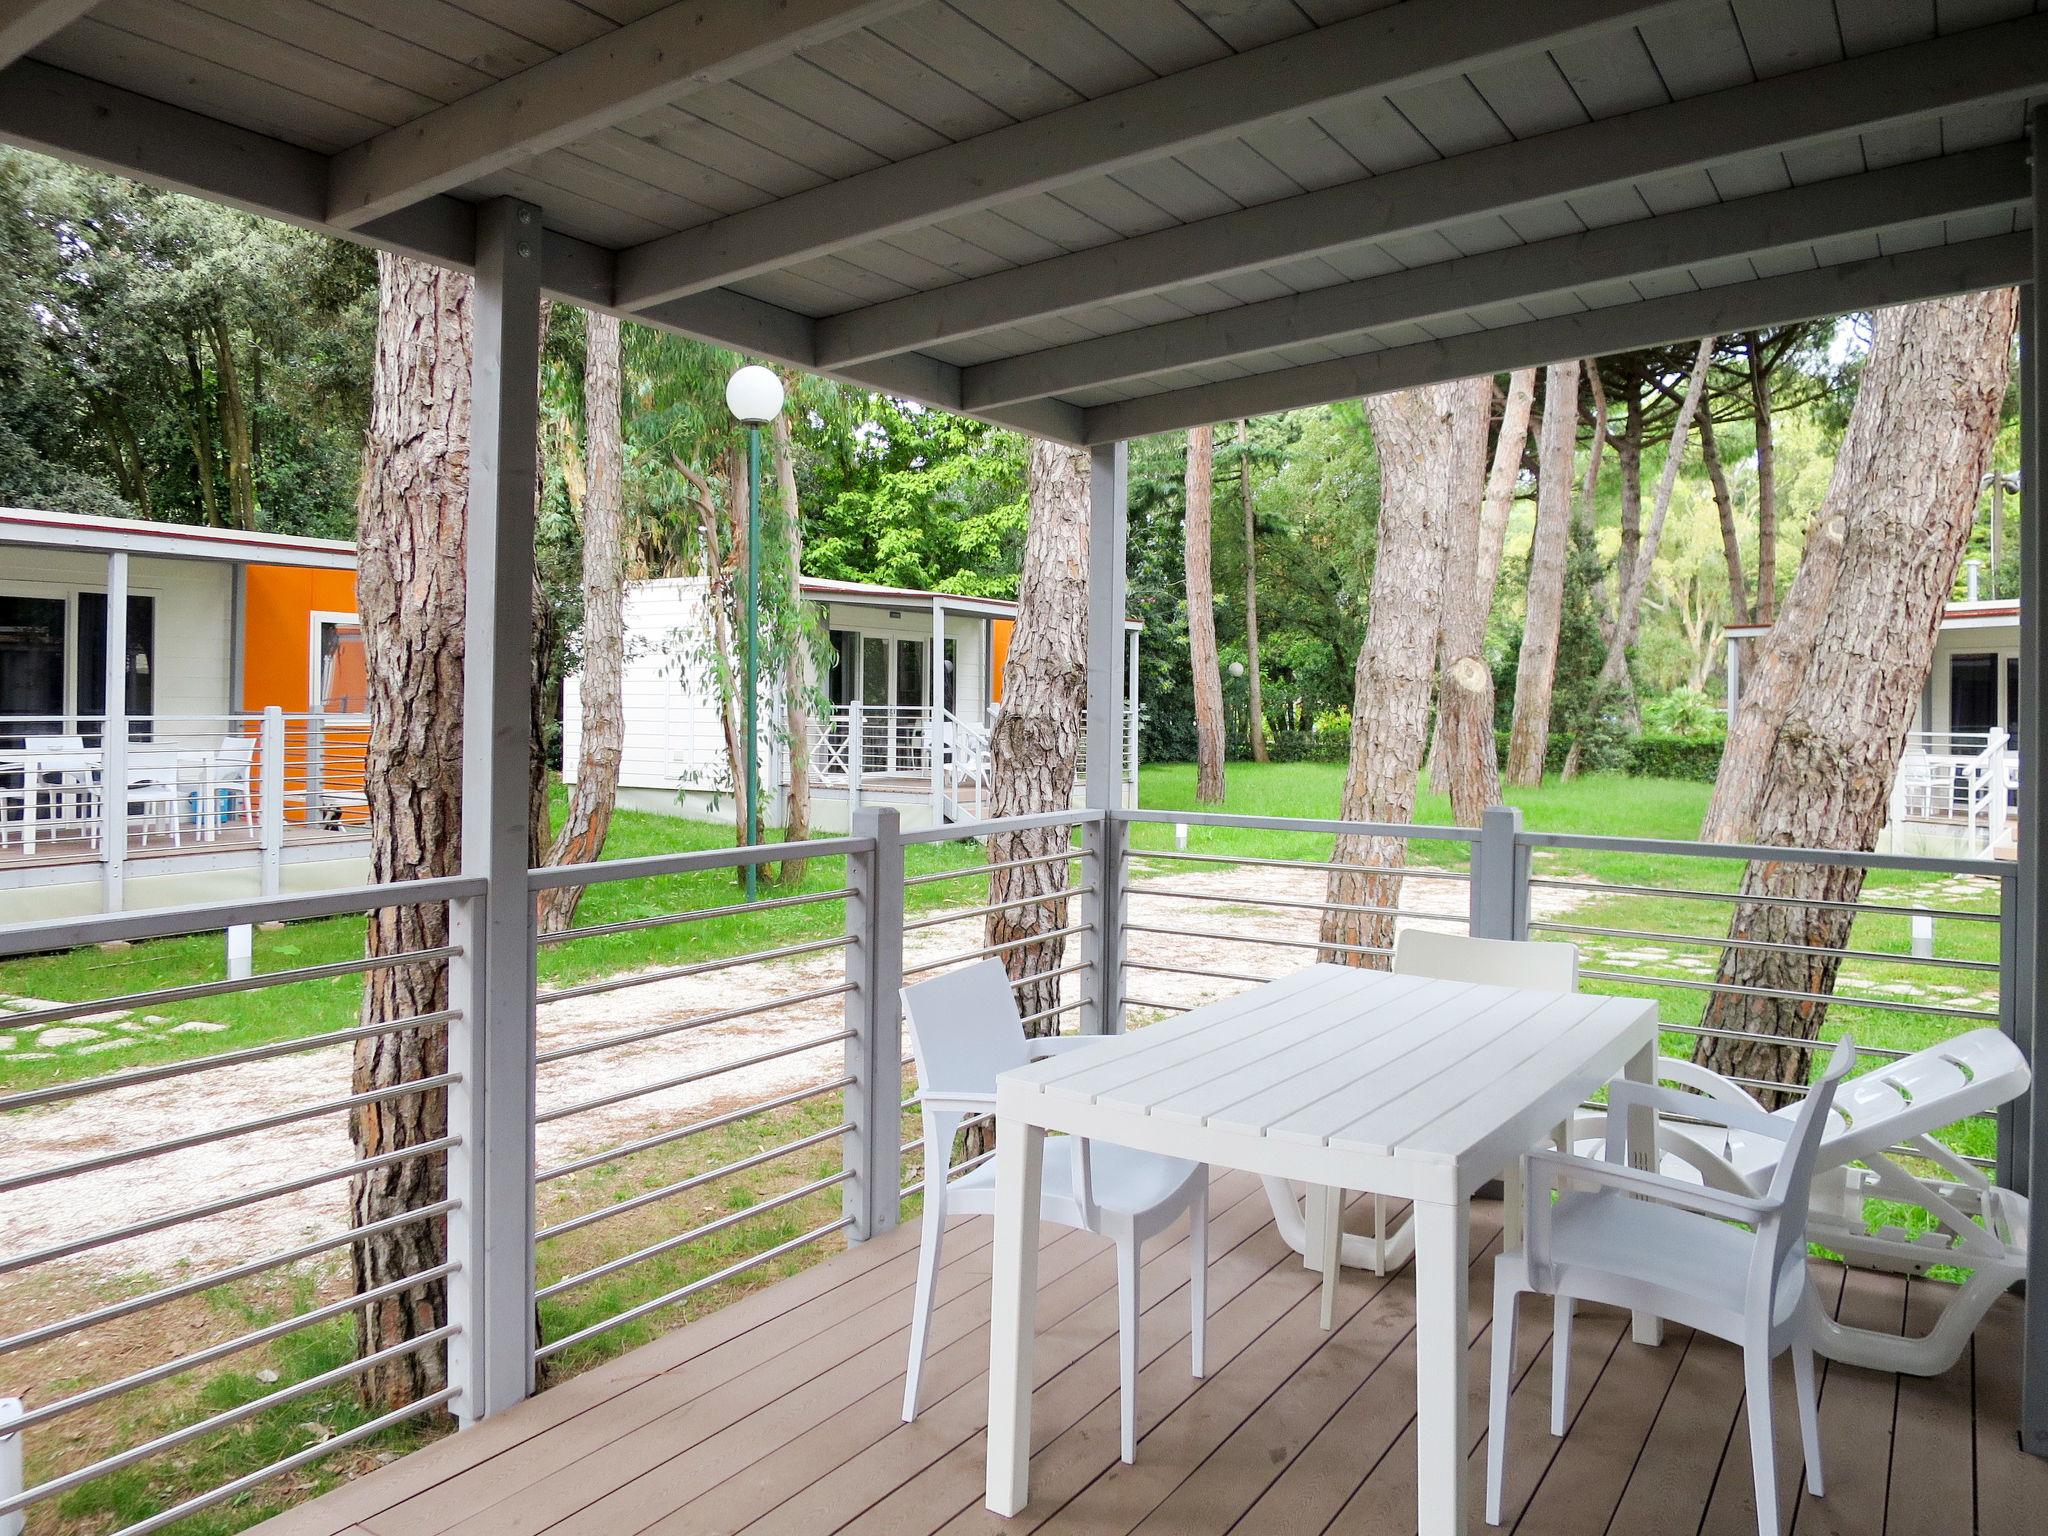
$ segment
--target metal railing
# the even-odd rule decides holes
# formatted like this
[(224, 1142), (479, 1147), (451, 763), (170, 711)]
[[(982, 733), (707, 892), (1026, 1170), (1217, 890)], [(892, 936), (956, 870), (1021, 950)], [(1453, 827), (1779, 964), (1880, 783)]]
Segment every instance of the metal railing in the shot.
[(1910, 731), (1894, 778), (1889, 817), (1896, 839), (1908, 822), (1943, 824), (1953, 827), (1965, 856), (1986, 857), (1994, 854), (2012, 833), (2020, 762), (2005, 730), (1995, 728), (1986, 732)]

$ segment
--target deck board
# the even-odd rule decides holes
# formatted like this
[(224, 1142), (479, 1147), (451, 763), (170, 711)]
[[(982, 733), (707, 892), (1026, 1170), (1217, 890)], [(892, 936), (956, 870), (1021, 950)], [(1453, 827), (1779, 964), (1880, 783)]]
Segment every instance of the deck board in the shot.
[[(1043, 1237), (1032, 1504), (1021, 1518), (1000, 1521), (982, 1509), (990, 1244), (985, 1218), (950, 1227), (922, 1417), (906, 1427), (898, 1415), (917, 1232), (907, 1228), (829, 1259), (546, 1392), (507, 1414), (372, 1473), (259, 1528), (264, 1536), (746, 1532), (750, 1536), (1044, 1531), (1050, 1536), (1274, 1536), (1413, 1528), (1413, 1277), (1346, 1274), (1333, 1333), (1317, 1327), (1316, 1277), (1280, 1242), (1255, 1180), (1228, 1173), (1214, 1191), (1208, 1379), (1189, 1378), (1185, 1231), (1154, 1244), (1144, 1266), (1138, 1463), (1118, 1463), (1114, 1270), (1107, 1244), (1049, 1228)], [(1622, 1313), (1585, 1306), (1574, 1325), (1569, 1435), (1548, 1434), (1552, 1344), (1548, 1304), (1524, 1299), (1511, 1411), (1506, 1530), (1529, 1536), (1755, 1531), (1739, 1355), (1729, 1346), (1673, 1328), (1660, 1349), (1634, 1344)], [(2019, 1535), (2048, 1507), (2048, 1466), (2016, 1448), (2018, 1307), (2010, 1297), (1993, 1309), (1970, 1356), (1941, 1379), (1907, 1380), (1836, 1366), (1821, 1377), (1829, 1496), (1799, 1503), (1798, 1532)], [(1824, 1303), (1849, 1323), (1922, 1329), (1943, 1299), (1939, 1283), (1819, 1267)], [(1476, 1494), (1483, 1477), (1485, 1388), (1498, 1209), (1475, 1210), (1467, 1366), (1474, 1439), (1466, 1473)], [(1789, 1369), (1778, 1371), (1779, 1478), (1789, 1501), (1800, 1486)]]

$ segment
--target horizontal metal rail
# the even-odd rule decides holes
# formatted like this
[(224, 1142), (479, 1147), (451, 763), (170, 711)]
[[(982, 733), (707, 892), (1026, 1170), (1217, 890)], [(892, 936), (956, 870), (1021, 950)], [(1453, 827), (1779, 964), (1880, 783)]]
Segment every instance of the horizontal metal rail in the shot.
[(1771, 862), (1987, 877), (2002, 880), (2017, 878), (2014, 868), (1999, 861), (1853, 851), (1782, 847), (1773, 845), (1708, 843), (1524, 830), (1516, 833), (1516, 844), (1533, 848), (1568, 849), (1743, 862)]
[(122, 1528), (113, 1536), (147, 1536), (345, 1447), (356, 1444), (438, 1408), (460, 1395), (460, 1388), (446, 1387), (348, 1430), (339, 1432), (313, 1445), (189, 1499), (144, 1520)]
[(1148, 999), (1126, 994), (1122, 1001), (1125, 1007), (1134, 1007), (1173, 1012), (1190, 1012), (1199, 1004), (1179, 1003)]
[(406, 1148), (349, 1163), (174, 1212), (0, 1261), (1, 1276), (175, 1226), (200, 1220), (392, 1164), (442, 1152), (460, 1144), (460, 1136), (443, 1136)]
[(1019, 1022), (1026, 1026), (1060, 1014), (1073, 1011), (1088, 1005), (1089, 999), (1077, 999), (1073, 1001), (1054, 1005), (1022, 1017)]
[(1471, 843), (1480, 837), (1479, 829), (1466, 827), (1360, 822), (1314, 818), (1293, 818), (1176, 811), (1114, 810), (1108, 813), (1114, 819), (1136, 824), (1178, 824), (1247, 829)]
[(857, 983), (843, 983), (770, 999), (764, 1002), (719, 1011), (559, 1048), (537, 1054), (536, 1064), (541, 1065), (615, 1048), (778, 1009), (847, 994), (857, 989)]
[(21, 1413), (9, 1430), (19, 1432), (286, 1335), (445, 1278), (459, 1270), (459, 1263), (446, 1262), (224, 1341)]
[(69, 1163), (0, 1178), (0, 1193), (90, 1173), (314, 1119), (367, 1104), (383, 1102), (461, 1083), (461, 1073), (443, 1073), (246, 1121), (103, 1154)]
[[(1777, 1035), (1753, 1030), (1738, 1030), (1719, 1027), (1660, 1021), (1658, 1028), (1697, 1037), (1737, 1040), (1782, 1049), (1810, 1049), (1832, 1052), (1840, 1043), (1816, 1037), (1811, 1039)], [(1889, 1061), (1905, 1059), (1911, 1053), (1903, 1050), (1858, 1043), (1857, 1058), (1871, 1057)], [(1730, 1079), (1751, 1087), (1777, 1088), (1784, 1085), (1734, 1077)]]
[(1099, 886), (1092, 882), (1081, 885), (970, 908), (953, 910), (934, 916), (902, 924), (903, 931), (907, 932), (940, 926), (1028, 906), (1050, 904), (1097, 893)]
[(805, 1040), (610, 1094), (537, 1113), (534, 1123), (544, 1124), (635, 1098), (646, 1096), (843, 1041), (854, 1036), (855, 1031), (843, 1029), (830, 1034)]
[(460, 1201), (445, 1199), (265, 1257), (119, 1301), (92, 1311), (29, 1328), (0, 1340), (0, 1355), (46, 1342), (158, 1306), (314, 1257), (400, 1226), (445, 1215), (458, 1207)]
[[(944, 1176), (947, 1183), (981, 1165), (995, 1155), (995, 1149), (991, 1149), (966, 1159), (956, 1166), (948, 1165)], [(929, 1182), (929, 1174), (899, 1189), (899, 1199), (907, 1198), (922, 1191)]]
[(854, 1217), (843, 1217), (745, 1258), (714, 1272), (538, 1348), (535, 1352), (535, 1360), (544, 1360), (600, 1334), (654, 1312), (679, 1303), (693, 1295), (737, 1277), (757, 1267), (854, 1225)]
[(1071, 862), (1096, 856), (1097, 849), (1087, 846), (1076, 846), (1058, 853), (1009, 859), (907, 877), (902, 884), (908, 887), (954, 880), (1011, 869), (1057, 862)]
[(0, 958), (79, 948), (87, 945), (208, 933), (246, 924), (360, 914), (397, 907), (426, 905), (484, 895), (487, 883), (480, 877), (453, 876), (305, 894), (80, 917), (55, 918), (0, 927)]
[(133, 1011), (139, 1008), (232, 993), (254, 991), (309, 981), (443, 960), (462, 955), (459, 945), (445, 945), (388, 955), (370, 956), (225, 979), (180, 985), (14, 1013), (5, 1018), (11, 1028), (33, 1028), (87, 1015)]
[(863, 854), (874, 850), (873, 838), (841, 837), (601, 861), (530, 869), (526, 880), (529, 890), (536, 891), (735, 868), (779, 862), (786, 858), (807, 859)]
[(1200, 967), (1160, 965), (1127, 958), (1124, 962), (1126, 969), (1158, 973), (1186, 975), (1211, 979), (1261, 984), (1277, 979), (1271, 976), (1240, 973)]
[(536, 1289), (536, 1301), (543, 1300), (725, 1230), (753, 1217), (770, 1212), (849, 1181), (854, 1175), (849, 1169), (804, 1184), (677, 1234)]
[(1988, 1024), (1999, 1023), (1999, 1013), (1994, 1010), (1963, 1009), (1944, 1006), (1898, 1002), (1847, 994), (1824, 994), (1730, 983), (1664, 977), (1650, 974), (1581, 969), (1580, 978), (1619, 982), (1639, 986), (1656, 986), (1800, 1002), (1814, 1002), (1832, 1006), (1846, 1006), (1919, 1015), (1969, 1019)]
[(1128, 856), (1134, 860), (1157, 860), (1299, 869), (1326, 874), (1358, 873), (1407, 875), (1463, 881), (1471, 880), (1470, 871), (1422, 865), (1388, 866), (1217, 853), (1207, 853), (1131, 848)]
[(167, 1433), (12, 1495), (0, 1496), (0, 1514), (10, 1513), (67, 1491), (288, 1402), (352, 1378), (389, 1361), (417, 1352), (453, 1336), (458, 1330), (454, 1325), (445, 1325), (258, 1398)]
[(852, 887), (840, 887), (828, 891), (764, 899), (751, 903), (738, 903), (582, 926), (554, 933), (536, 934), (537, 945), (545, 946), (580, 939), (632, 932), (723, 917), (826, 903), (855, 895)]
[(1949, 921), (1999, 922), (1999, 913), (1813, 898), (1638, 885), (1532, 876), (1527, 882), (1530, 887), (1552, 888), (1596, 895), (1634, 895), (1846, 911), (1883, 916), (1926, 917)]
[(955, 823), (904, 833), (899, 840), (906, 845), (937, 843), (986, 838), (1031, 830), (1062, 827), (1076, 829), (1101, 822), (1106, 813), (1098, 810), (1055, 811)]
[(121, 1072), (0, 1097), (0, 1113), (100, 1093), (311, 1051), (406, 1030), (441, 1025), (460, 1016), (459, 1010), (449, 1009), (386, 1022), (361, 1025), (199, 1058)]
[[(1014, 949), (1049, 943), (1092, 931), (1091, 923), (1072, 924), (1040, 933), (920, 962), (916, 965), (903, 967), (900, 974), (908, 976), (941, 967), (994, 956)], [(1040, 979), (1035, 976), (1023, 979)]]
[(818, 1086), (798, 1090), (667, 1131), (626, 1143), (537, 1173), (534, 1181), (539, 1184), (676, 1142), (759, 1114), (810, 1100), (854, 1085), (858, 1080), (849, 1074)]
[(1339, 953), (1380, 954), (1386, 953), (1385, 949), (1312, 939), (1296, 939), (1248, 934), (1233, 934), (1130, 923), (1125, 923), (1126, 933), (1142, 933), (1205, 940), (1229, 944), (1249, 944), (1330, 951)]
[(1135, 884), (1125, 886), (1126, 895), (1198, 901), (1221, 905), (1244, 905), (1324, 912), (1340, 912), (1373, 915), (1402, 916), (1423, 920), (1469, 924), (1469, 915), (1461, 913), (1439, 913), (1387, 905), (1314, 901), (1274, 897), (1172, 890)]
[(849, 947), (856, 941), (850, 936), (842, 935), (728, 957), (614, 977), (538, 993), (536, 1004), (549, 1004), (626, 989), (630, 987), (686, 978), (756, 963)]
[(535, 1234), (535, 1240), (540, 1241), (563, 1235), (672, 1197), (728, 1176), (766, 1164), (787, 1155), (844, 1135), (854, 1128), (850, 1123), (843, 1122), (837, 1125), (759, 1152), (712, 1170), (683, 1179), (613, 1204), (609, 1204), (540, 1229)]
[(1974, 961), (1898, 954), (1880, 951), (1845, 949), (1795, 943), (1624, 929), (1544, 921), (1530, 921), (1530, 930), (1651, 941), (1724, 949), (1736, 948), (1813, 955), (1843, 959), (1856, 959), (1997, 973), (2001, 968), (1997, 961)]

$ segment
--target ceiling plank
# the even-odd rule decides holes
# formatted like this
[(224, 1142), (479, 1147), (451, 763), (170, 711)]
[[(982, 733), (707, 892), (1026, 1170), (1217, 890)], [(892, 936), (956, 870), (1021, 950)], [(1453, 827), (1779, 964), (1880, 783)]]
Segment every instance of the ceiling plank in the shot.
[(97, 0), (0, 0), (0, 68), (23, 57), (88, 12)]
[(420, 199), (461, 186), (711, 85), (901, 10), (915, 0), (783, 0), (777, 4), (728, 4), (713, 0), (689, 0), (663, 9), (345, 150), (333, 158), (326, 204), (328, 221), (343, 229), (357, 228)]
[(2018, 99), (2048, 87), (2048, 15), (2037, 15), (1594, 122), (1197, 221), (828, 317), (819, 322), (820, 364), (834, 367), (1323, 252), (1366, 245), (1463, 219), (1529, 207), (1756, 152), (1810, 143), (1979, 102)]
[(1435, 0), (1412, 0), (1088, 100), (668, 236), (621, 253), (621, 300), (631, 309), (733, 282), (1017, 197), (1035, 194), (1336, 103), (1419, 87), (1532, 49), (1579, 40), (1689, 0), (1464, 0), (1452, 7)]
[(1570, 358), (1597, 356), (2024, 282), (2031, 269), (2032, 235), (2021, 232), (1578, 313), (1243, 377), (1098, 407), (1086, 412), (1086, 436), (1090, 443), (1107, 442)]
[(963, 406), (969, 410), (1000, 406), (1306, 342), (1349, 340), (1375, 328), (1557, 294), (1598, 282), (1678, 270), (1712, 260), (1796, 247), (1893, 225), (2018, 205), (2031, 196), (2025, 144), (2016, 142), (1718, 204), (1711, 204), (1101, 336), (969, 367), (963, 375)]

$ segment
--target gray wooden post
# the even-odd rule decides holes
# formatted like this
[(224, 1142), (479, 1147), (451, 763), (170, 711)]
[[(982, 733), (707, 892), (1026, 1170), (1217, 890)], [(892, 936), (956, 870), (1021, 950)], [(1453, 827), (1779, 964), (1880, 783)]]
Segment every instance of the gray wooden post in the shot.
[(2026, 1290), (2021, 1443), (2031, 1453), (2048, 1458), (2048, 1134), (2048, 1010), (2044, 1010), (2039, 975), (2044, 950), (2043, 925), (2048, 922), (2048, 864), (2041, 841), (2048, 832), (2048, 653), (2042, 624), (2048, 619), (2048, 522), (2041, 514), (2048, 489), (2048, 339), (2044, 288), (2048, 280), (2048, 108), (2036, 107), (2032, 116), (2033, 282), (2022, 289), (2023, 515), (2027, 522), (2021, 536), (2019, 755), (2020, 759), (2017, 953), (2006, 959), (2003, 984), (2013, 991), (2013, 1026), (2034, 1067), (2029, 1110), (2023, 1123), (2008, 1115), (1999, 1129), (2021, 1140), (2015, 1161), (2031, 1199), (2029, 1225), (2029, 1276)]
[[(903, 1040), (901, 1006), (904, 893), (904, 855), (898, 810), (879, 806), (853, 812), (851, 835), (874, 840), (874, 850), (847, 858), (847, 883), (853, 894), (846, 899), (846, 979), (855, 989), (844, 996), (845, 1027), (854, 1033), (846, 1043), (846, 1075), (854, 1080), (844, 1093), (845, 1167), (854, 1175), (844, 1187), (844, 1213), (854, 1221), (849, 1239), (860, 1242), (897, 1225), (902, 1181), (901, 1122)], [(947, 1149), (925, 1149), (928, 1169), (934, 1155), (943, 1167)]]
[(944, 604), (935, 597), (932, 606), (932, 655), (928, 666), (929, 698), (927, 749), (929, 755), (930, 791), (933, 826), (942, 825), (946, 822), (944, 764), (947, 726), (944, 717)]
[(124, 909), (124, 866), (128, 845), (128, 721), (126, 704), (129, 555), (123, 550), (107, 554), (105, 639), (100, 786), (102, 905), (105, 912), (118, 912)]
[(861, 799), (864, 745), (863, 703), (857, 698), (849, 704), (848, 723), (847, 763), (849, 828), (852, 824), (851, 817), (861, 809)]
[(462, 1205), (449, 1217), (449, 1252), (463, 1267), (450, 1280), (450, 1317), (462, 1330), (450, 1341), (449, 1377), (461, 1390), (456, 1412), (465, 1424), (513, 1406), (533, 1390), (534, 967), (531, 899), (528, 888), (531, 608), (542, 226), (538, 208), (503, 197), (478, 208), (466, 569), (462, 873), (486, 880), (486, 895), (453, 903), (450, 934), (464, 954), (451, 968), (450, 1064), (463, 1078), (450, 1094), (450, 1127), (463, 1141), (450, 1155), (449, 1190)]
[(1089, 511), (1086, 753), (1083, 804), (1104, 817), (1084, 833), (1084, 843), (1097, 853), (1082, 873), (1099, 887), (1084, 903), (1093, 987), (1079, 1021), (1083, 1033), (1114, 1033), (1122, 1029), (1122, 920), (1120, 852), (1127, 827), (1113, 815), (1121, 808), (1124, 773), (1124, 698), (1128, 452), (1122, 441), (1091, 448)]
[(260, 719), (258, 753), (258, 823), (261, 894), (268, 899), (281, 893), (282, 852), (285, 830), (286, 762), (286, 736), (283, 711), (279, 706), (265, 706)]
[(1517, 890), (1524, 866), (1519, 859), (1516, 839), (1521, 829), (1521, 814), (1518, 808), (1497, 805), (1484, 810), (1479, 832), (1471, 844), (1469, 906), (1470, 933), (1475, 937), (1510, 940), (1524, 935), (1517, 932), (1517, 914), (1522, 906)]
[(1087, 931), (1078, 938), (1090, 968), (1084, 975), (1088, 988), (1079, 1012), (1078, 1028), (1082, 1034), (1117, 1034), (1124, 1030), (1124, 997), (1125, 907), (1123, 880), (1129, 825), (1114, 808), (1083, 829), (1082, 847), (1093, 855), (1083, 861), (1082, 880), (1095, 886), (1094, 893), (1081, 898), (1081, 915)]

